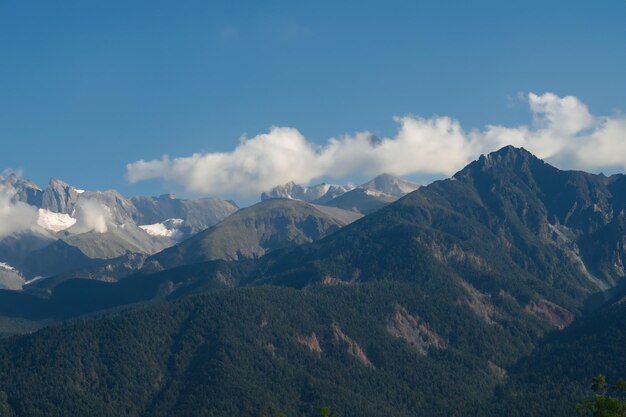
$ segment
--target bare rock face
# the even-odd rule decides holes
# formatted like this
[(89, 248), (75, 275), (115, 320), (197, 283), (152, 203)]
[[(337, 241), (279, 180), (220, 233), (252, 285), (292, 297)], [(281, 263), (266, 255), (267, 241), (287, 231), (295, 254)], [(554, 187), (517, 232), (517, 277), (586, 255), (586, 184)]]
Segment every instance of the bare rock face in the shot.
[(15, 190), (15, 194), (12, 200), (23, 202), (40, 208), (42, 199), (43, 191), (37, 184), (29, 180), (20, 178), (15, 174), (12, 173), (6, 176), (0, 176), (0, 183), (11, 186)]
[(382, 174), (356, 188), (352, 185), (333, 185), (324, 183), (311, 186), (305, 186), (297, 184), (292, 181), (284, 185), (275, 187), (270, 191), (262, 193), (261, 197), (263, 201), (270, 199), (282, 198), (300, 200), (320, 205), (325, 205), (367, 214), (376, 211), (401, 197), (419, 188), (420, 185), (406, 181), (390, 174)]
[(446, 349), (448, 344), (445, 339), (432, 330), (426, 322), (416, 315), (412, 315), (402, 306), (396, 305), (394, 312), (390, 318), (387, 326), (387, 330), (389, 334), (406, 342), (418, 352), (423, 355), (427, 355), (429, 349)]
[(217, 198), (179, 199), (173, 194), (165, 194), (158, 197), (136, 196), (131, 199), (132, 204), (136, 207), (136, 212), (132, 215), (135, 222), (140, 225), (146, 225), (162, 223), (170, 219), (182, 219), (185, 227), (188, 232), (186, 237), (206, 229), (216, 224), (235, 212), (239, 209), (234, 202)]
[(371, 368), (374, 368), (374, 366), (369, 359), (360, 345), (346, 334), (341, 329), (337, 323), (333, 323), (332, 328), (334, 337), (336, 341), (341, 342), (346, 346), (349, 354), (353, 356), (357, 359), (364, 365)]
[(131, 201), (127, 199), (115, 190), (108, 190), (104, 191), (86, 191), (80, 195), (80, 200), (90, 200), (95, 202), (99, 205), (106, 208), (110, 215), (111, 221), (115, 224), (121, 225), (127, 223), (132, 223), (137, 210)]
[(261, 200), (264, 201), (269, 199), (280, 198), (294, 199), (309, 202), (314, 202), (318, 204), (323, 204), (353, 189), (354, 187), (350, 185), (335, 185), (323, 183), (309, 187), (297, 184), (292, 181), (280, 186), (278, 186), (267, 192), (262, 193)]
[(296, 341), (301, 344), (305, 346), (319, 358), (323, 352), (316, 334), (313, 332), (310, 336), (302, 335), (296, 335)]
[(21, 273), (7, 263), (0, 262), (0, 289), (6, 289), (17, 290), (21, 289), (25, 281), (25, 280)]
[(487, 323), (491, 325), (495, 324), (494, 318), (495, 314), (495, 307), (491, 301), (491, 297), (490, 296), (479, 291), (466, 281), (461, 281), (460, 285), (464, 290), (468, 296), (463, 301), (476, 315)]
[(532, 300), (524, 307), (525, 311), (533, 315), (559, 329), (563, 329), (573, 322), (575, 318), (574, 314), (562, 307), (554, 303), (544, 299), (539, 299), (538, 301)]
[(49, 210), (53, 212), (71, 214), (73, 211), (80, 194), (75, 187), (55, 178), (52, 178), (46, 188), (43, 192), (42, 197), (41, 208)]
[(389, 174), (381, 174), (370, 181), (357, 187), (363, 189), (382, 193), (399, 198), (420, 188), (420, 185), (415, 183), (410, 182), (396, 176)]

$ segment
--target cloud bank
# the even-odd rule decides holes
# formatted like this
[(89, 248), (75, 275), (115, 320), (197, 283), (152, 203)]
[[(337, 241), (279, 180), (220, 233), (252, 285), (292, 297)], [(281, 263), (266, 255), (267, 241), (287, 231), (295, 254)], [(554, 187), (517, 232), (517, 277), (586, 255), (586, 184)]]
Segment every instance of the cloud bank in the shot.
[(113, 220), (110, 209), (94, 199), (79, 199), (75, 207), (74, 217), (76, 218), (76, 223), (69, 229), (74, 233), (84, 233), (92, 231), (99, 233), (106, 233)]
[(195, 154), (171, 159), (166, 155), (159, 160), (140, 160), (127, 165), (127, 179), (133, 183), (148, 179), (158, 178), (178, 183), (191, 192), (249, 197), (291, 180), (304, 185), (317, 178), (330, 177), (339, 180), (355, 175), (372, 176), (385, 172), (400, 175), (420, 174), (449, 176), (482, 154), (496, 150), (506, 145), (524, 147), (538, 156), (562, 168), (575, 168), (589, 170), (626, 168), (626, 115), (596, 116), (591, 114), (585, 104), (573, 96), (560, 97), (551, 93), (540, 95), (531, 93), (526, 97), (532, 116), (532, 124), (512, 127), (488, 125), (482, 129), (464, 130), (459, 122), (449, 117), (429, 117), (407, 116), (394, 118), (399, 127), (395, 137), (377, 138), (368, 131), (329, 139), (325, 145), (317, 145), (309, 141), (295, 128), (273, 126), (268, 133), (243, 139), (232, 152)]
[(36, 208), (20, 201), (15, 201), (16, 190), (10, 184), (0, 181), (0, 239), (12, 234), (31, 229), (34, 224), (36, 224), (38, 217), (38, 212)]

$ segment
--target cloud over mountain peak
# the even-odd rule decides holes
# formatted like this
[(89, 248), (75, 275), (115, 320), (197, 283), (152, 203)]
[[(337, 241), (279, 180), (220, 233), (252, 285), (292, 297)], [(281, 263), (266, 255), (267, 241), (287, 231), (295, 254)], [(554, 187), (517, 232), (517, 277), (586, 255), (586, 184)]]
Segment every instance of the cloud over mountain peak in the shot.
[(155, 178), (176, 182), (192, 192), (221, 195), (249, 197), (283, 183), (288, 179), (305, 184), (317, 178), (326, 177), (344, 179), (358, 174), (372, 176), (385, 172), (397, 175), (423, 174), (449, 176), (478, 156), (509, 144), (526, 148), (540, 157), (565, 168), (576, 168), (594, 170), (626, 167), (626, 142), (622, 139), (626, 128), (626, 119), (623, 115), (599, 116), (592, 115), (584, 103), (574, 96), (561, 97), (553, 93), (537, 94), (529, 93), (526, 99), (533, 117), (530, 125), (510, 127), (499, 125), (488, 125), (481, 129), (465, 130), (457, 120), (444, 116), (422, 117), (410, 115), (393, 118), (399, 124), (395, 136), (379, 138), (366, 131), (329, 139), (324, 145), (318, 145), (308, 140), (297, 129), (288, 127), (271, 127), (270, 132), (243, 139), (231, 152), (194, 154), (190, 156), (171, 158), (165, 155), (159, 160), (141, 160), (127, 164), (127, 177), (130, 183)]

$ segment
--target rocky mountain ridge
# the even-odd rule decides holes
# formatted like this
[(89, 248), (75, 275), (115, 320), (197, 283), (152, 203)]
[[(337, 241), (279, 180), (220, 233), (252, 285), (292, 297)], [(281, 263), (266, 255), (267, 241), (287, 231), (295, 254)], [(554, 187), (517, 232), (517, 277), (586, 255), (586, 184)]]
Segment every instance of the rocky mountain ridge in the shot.
[[(17, 289), (28, 280), (36, 277), (53, 275), (74, 269), (80, 269), (131, 253), (150, 255), (218, 222), (238, 209), (233, 202), (217, 199), (180, 200), (171, 195), (166, 198), (138, 197), (127, 199), (115, 190), (97, 191), (81, 190), (55, 178), (43, 189), (31, 181), (19, 178), (15, 173), (0, 178), (1, 183), (13, 189), (12, 200), (25, 203), (37, 210), (37, 221), (30, 228), (0, 239), (0, 262), (6, 263), (12, 269), (3, 271), (0, 283)], [(155, 222), (143, 228), (137, 226), (147, 220)], [(180, 216), (180, 221), (172, 219), (172, 215)]]
[(382, 174), (369, 181), (356, 187), (350, 184), (342, 186), (323, 183), (311, 186), (296, 185), (293, 181), (282, 186), (278, 186), (267, 192), (262, 193), (261, 197), (262, 201), (273, 198), (286, 198), (300, 200), (319, 205), (323, 205), (355, 211), (365, 214), (373, 212), (407, 194), (418, 189), (420, 185), (404, 180), (399, 177), (388, 174)]

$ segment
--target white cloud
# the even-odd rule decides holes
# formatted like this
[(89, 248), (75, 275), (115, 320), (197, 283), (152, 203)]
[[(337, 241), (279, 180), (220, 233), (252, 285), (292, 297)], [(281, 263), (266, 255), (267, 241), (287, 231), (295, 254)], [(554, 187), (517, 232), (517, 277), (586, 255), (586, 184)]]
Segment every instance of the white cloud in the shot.
[(395, 117), (399, 127), (395, 136), (378, 139), (367, 131), (332, 139), (322, 146), (309, 142), (296, 128), (272, 127), (268, 133), (245, 139), (231, 152), (196, 154), (191, 156), (147, 161), (141, 160), (127, 165), (127, 178), (132, 182), (153, 178), (160, 178), (179, 183), (191, 192), (249, 197), (291, 180), (305, 184), (319, 177), (345, 178), (355, 175), (374, 175), (385, 172), (401, 175), (415, 174), (450, 175), (483, 153), (488, 153), (508, 144), (524, 148), (562, 168), (576, 168), (594, 170), (605, 168), (626, 167), (626, 116), (593, 116), (586, 105), (574, 96), (560, 97), (551, 93), (540, 95), (529, 93), (526, 99), (533, 116), (532, 124), (513, 127), (488, 125), (481, 130), (464, 130), (459, 122), (449, 117), (434, 117), (426, 118), (414, 116)]
[(13, 200), (17, 191), (8, 183), (0, 181), (0, 239), (12, 234), (31, 229), (36, 224), (38, 217), (38, 213), (36, 208), (22, 202)]
[(132, 182), (158, 177), (178, 182), (193, 192), (220, 193), (233, 193), (241, 195), (251, 195), (285, 181), (285, 175), (297, 182), (307, 182), (318, 175), (319, 169), (310, 165), (318, 163), (319, 158), (314, 145), (310, 143), (295, 129), (273, 127), (269, 133), (256, 136), (250, 139), (245, 139), (230, 153), (195, 154), (189, 157), (170, 159), (165, 155), (161, 160), (147, 161), (138, 161), (127, 166), (127, 177)]
[(69, 230), (73, 233), (84, 233), (92, 231), (99, 233), (105, 233), (108, 231), (108, 227), (112, 224), (112, 215), (110, 209), (96, 200), (87, 198), (83, 199), (79, 199), (75, 207), (74, 217), (76, 218), (76, 222)]

